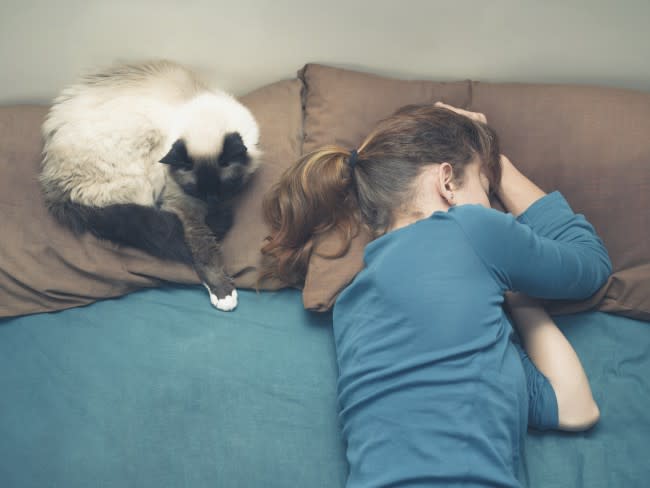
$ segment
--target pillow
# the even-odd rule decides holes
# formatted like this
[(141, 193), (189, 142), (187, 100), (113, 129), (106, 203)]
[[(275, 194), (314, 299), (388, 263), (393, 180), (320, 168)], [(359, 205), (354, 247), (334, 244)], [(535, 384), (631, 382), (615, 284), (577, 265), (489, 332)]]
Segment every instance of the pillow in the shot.
[(303, 154), (317, 149), (325, 145), (334, 143), (350, 149), (356, 148), (380, 120), (386, 117), (404, 105), (441, 101), (458, 106), (466, 106), (470, 101), (470, 81), (450, 82), (414, 81), (400, 80), (315, 64), (307, 64), (298, 74), (303, 83), (304, 127)]
[[(110, 242), (97, 239), (88, 234), (77, 237), (56, 222), (46, 210), (37, 178), (40, 167), (42, 145), (40, 127), (48, 108), (44, 106), (23, 105), (0, 108), (0, 217), (2, 224), (0, 249), (0, 317), (58, 310), (86, 304), (99, 299), (119, 296), (140, 288), (158, 286), (167, 281), (196, 285), (199, 280), (192, 268), (181, 264), (158, 260), (136, 249), (118, 246)], [(264, 162), (242, 195), (235, 211), (234, 225), (224, 241), (223, 249), (227, 272), (233, 276), (239, 288), (255, 287), (262, 243), (270, 230), (264, 225), (261, 207), (264, 193), (278, 178), (280, 173), (299, 156), (302, 137), (301, 83), (297, 80), (287, 80), (264, 87), (241, 98), (257, 118), (261, 131), (261, 147), (264, 153)], [(260, 288), (280, 288), (281, 283), (266, 281)]]
[[(470, 101), (470, 85), (468, 81), (453, 82), (405, 81), (315, 64), (308, 64), (298, 73), (303, 82), (304, 128), (303, 153), (309, 152), (325, 145), (335, 143), (349, 149), (356, 148), (380, 120), (390, 115), (399, 108), (408, 104), (430, 103), (441, 101), (457, 106), (467, 106)], [(349, 251), (337, 260), (326, 257), (337, 254), (341, 247), (341, 242), (335, 232), (326, 235), (316, 243), (309, 263), (303, 291), (303, 302), (305, 307), (312, 310), (325, 311), (331, 307), (339, 291), (351, 281), (362, 266), (363, 249), (371, 238), (363, 231), (353, 239)]]
[(503, 152), (528, 176), (545, 191), (560, 190), (567, 198), (575, 212), (584, 214), (604, 241), (611, 258), (614, 272), (608, 283), (590, 299), (582, 302), (546, 302), (552, 313), (566, 313), (585, 310), (598, 304), (599, 310), (650, 321), (650, 159), (650, 93), (599, 87), (567, 85), (503, 84), (473, 82), (472, 88), (473, 97), (468, 109), (485, 113), (490, 124), (499, 134)]
[[(567, 313), (585, 310), (597, 305), (602, 310), (650, 321), (650, 212), (650, 117), (650, 94), (616, 89), (579, 86), (472, 83), (465, 97), (433, 89), (419, 100), (414, 99), (425, 90), (416, 82), (400, 81), (314, 65), (308, 65), (300, 72), (305, 84), (304, 152), (332, 142), (353, 148), (371, 130), (375, 122), (404, 104), (439, 100), (486, 114), (489, 122), (498, 132), (503, 150), (523, 172), (547, 191), (558, 189), (564, 194), (576, 212), (583, 213), (601, 235), (611, 255), (615, 272), (606, 285), (589, 300), (578, 302), (555, 301), (546, 303), (552, 313)], [(370, 236), (362, 234), (356, 237), (348, 253), (337, 259), (325, 258), (340, 249), (339, 237), (332, 233), (323, 239), (310, 259), (303, 294), (305, 308), (321, 311), (329, 309), (342, 289), (352, 280), (363, 264), (363, 250)], [(446, 91), (458, 84), (444, 84)], [(428, 82), (432, 88), (440, 84)]]
[[(303, 133), (302, 129), (303, 121), (301, 95), (302, 84), (299, 80), (293, 79), (266, 86), (243, 97), (239, 100), (252, 111), (258, 122), (260, 129), (260, 145), (264, 155), (263, 163), (257, 171), (254, 178), (237, 203), (234, 216), (234, 225), (224, 239), (223, 250), (227, 272), (235, 278), (235, 284), (240, 288), (257, 288), (258, 269), (261, 264), (262, 256), (260, 250), (266, 237), (270, 234), (270, 229), (265, 223), (262, 208), (262, 202), (267, 191), (277, 182), (284, 171), (300, 157)], [(259, 289), (276, 289), (284, 287), (284, 283), (268, 280), (259, 284)]]

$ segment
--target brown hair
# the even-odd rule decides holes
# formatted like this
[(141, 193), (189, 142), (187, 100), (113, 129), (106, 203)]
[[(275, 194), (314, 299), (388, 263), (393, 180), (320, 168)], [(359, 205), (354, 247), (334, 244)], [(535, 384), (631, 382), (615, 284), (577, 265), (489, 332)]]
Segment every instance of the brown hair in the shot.
[(414, 105), (401, 108), (393, 115), (380, 122), (359, 148), (356, 164), (348, 165), (350, 151), (333, 145), (305, 155), (289, 168), (267, 196), (264, 203), (264, 213), (272, 232), (262, 250), (266, 258), (261, 278), (273, 277), (293, 286), (301, 286), (304, 281), (311, 252), (320, 239), (334, 229), (342, 237), (343, 247), (332, 258), (339, 257), (347, 252), (351, 241), (362, 225), (367, 227), (375, 238), (383, 234), (391, 228), (396, 210), (404, 207), (413, 195), (413, 185), (422, 168), (427, 165), (445, 162), (451, 164), (456, 181), (461, 185), (465, 166), (479, 157), (493, 190), (498, 187), (501, 174), (499, 146), (495, 132), (487, 126), (447, 109), (428, 105)]

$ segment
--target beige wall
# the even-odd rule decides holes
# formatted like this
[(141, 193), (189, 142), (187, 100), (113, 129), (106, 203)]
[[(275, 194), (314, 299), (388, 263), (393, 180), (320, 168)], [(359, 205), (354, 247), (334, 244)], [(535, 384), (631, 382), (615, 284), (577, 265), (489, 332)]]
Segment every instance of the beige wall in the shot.
[(448, 80), (469, 78), (486, 81), (559, 82), (609, 85), (650, 91), (650, 0), (593, 1), (435, 0), (323, 0), (319, 1), (257, 0), (0, 0), (0, 103), (48, 100), (82, 69), (119, 59), (132, 60), (148, 57), (167, 57), (201, 68), (224, 88), (239, 94), (272, 81), (293, 76), (305, 62), (314, 61), (402, 77)]

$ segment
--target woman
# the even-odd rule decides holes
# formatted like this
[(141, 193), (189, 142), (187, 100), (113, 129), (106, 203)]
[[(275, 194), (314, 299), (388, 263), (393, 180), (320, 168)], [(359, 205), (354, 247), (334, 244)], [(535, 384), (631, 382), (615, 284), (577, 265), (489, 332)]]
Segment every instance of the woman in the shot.
[[(583, 215), (576, 215), (558, 192), (547, 195), (499, 154), (497, 138), (482, 116), (438, 104), (406, 107), (380, 123), (356, 151), (333, 147), (306, 155), (285, 174), (266, 202), (266, 215), (274, 230), (264, 250), (271, 257), (270, 272), (281, 279), (300, 284), (314, 242), (331, 229), (339, 229), (348, 240), (360, 225), (368, 226), (376, 238), (364, 250), (365, 267), (336, 300), (333, 317), (337, 359), (339, 368), (338, 396), (350, 470), (347, 487), (518, 486), (520, 447), (527, 428), (575, 430), (590, 428), (600, 417), (585, 374), (574, 350), (546, 313), (523, 294), (541, 298), (582, 299), (592, 295), (611, 274), (611, 264), (603, 244)], [(525, 351), (511, 340), (512, 328), (503, 306), (506, 294)], [(495, 192), (509, 213), (490, 209), (489, 193)]]

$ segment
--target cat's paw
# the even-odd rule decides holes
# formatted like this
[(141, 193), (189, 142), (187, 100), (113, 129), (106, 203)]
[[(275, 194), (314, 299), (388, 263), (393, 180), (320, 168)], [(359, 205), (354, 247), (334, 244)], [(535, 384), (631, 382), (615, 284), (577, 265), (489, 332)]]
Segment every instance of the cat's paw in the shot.
[(210, 291), (210, 300), (213, 306), (222, 311), (230, 311), (234, 310), (237, 306), (238, 302), (237, 291), (233, 290), (231, 294), (221, 299), (220, 299), (214, 294)]
[(226, 296), (222, 299), (217, 298), (217, 296), (211, 293), (211, 303), (218, 309), (224, 311), (230, 311), (234, 310), (237, 306), (238, 302), (237, 291), (233, 290), (231, 294)]

